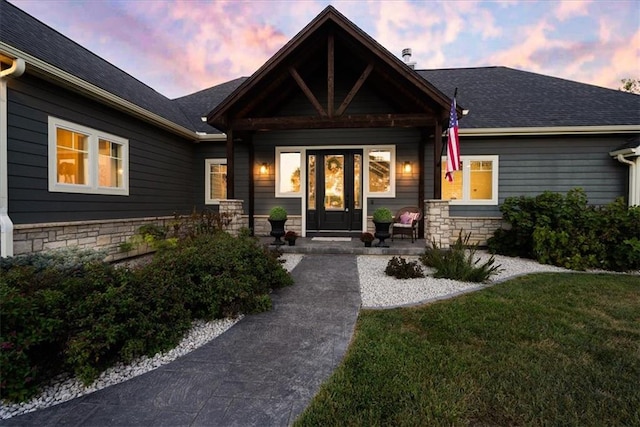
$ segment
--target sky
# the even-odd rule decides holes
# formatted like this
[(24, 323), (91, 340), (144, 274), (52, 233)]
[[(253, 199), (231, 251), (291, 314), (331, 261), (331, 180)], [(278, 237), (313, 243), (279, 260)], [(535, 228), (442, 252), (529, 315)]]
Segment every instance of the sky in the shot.
[(169, 98), (180, 97), (240, 77), (250, 76), (328, 5), (332, 5), (398, 58), (404, 48), (412, 48), (416, 69), (505, 66), (615, 89), (620, 88), (622, 78), (640, 78), (640, 2), (621, 0), (514, 1), (466, 1), (353, 0), (349, 1), (201, 0), (8, 0), (15, 5)]

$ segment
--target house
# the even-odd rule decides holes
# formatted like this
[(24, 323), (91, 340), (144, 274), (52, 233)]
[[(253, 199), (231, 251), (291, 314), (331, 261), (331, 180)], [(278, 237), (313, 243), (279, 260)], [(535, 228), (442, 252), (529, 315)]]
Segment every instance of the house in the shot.
[[(2, 227), (2, 256), (73, 245), (107, 248), (115, 258), (119, 247), (142, 223), (168, 223), (174, 214), (212, 208), (233, 216), (232, 231), (247, 225), (258, 235), (268, 234), (266, 218), (271, 207), (281, 205), (289, 211), (289, 226), (304, 235), (353, 235), (371, 227), (370, 216), (377, 207), (421, 206), (426, 214), (419, 233), (446, 244), (459, 228), (472, 231), (481, 242), (501, 224), (499, 205), (508, 196), (537, 194), (545, 190), (564, 191), (577, 186), (584, 188), (592, 204), (604, 204), (624, 195), (633, 204), (639, 203), (640, 96), (504, 67), (416, 70), (389, 52), (330, 5), (249, 78), (241, 78), (177, 99), (171, 100), (7, 2), (0, 0), (0, 61), (2, 65), (0, 83), (0, 219)], [(443, 179), (442, 155), (451, 101), (457, 87), (463, 167), (451, 184)]]

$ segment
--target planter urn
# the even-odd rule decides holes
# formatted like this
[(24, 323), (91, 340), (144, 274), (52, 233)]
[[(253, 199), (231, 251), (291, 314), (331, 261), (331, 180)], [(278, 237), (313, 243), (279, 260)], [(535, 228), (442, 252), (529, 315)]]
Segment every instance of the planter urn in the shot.
[(286, 244), (281, 239), (285, 234), (285, 227), (286, 219), (282, 220), (277, 220), (267, 219), (271, 225), (271, 230), (270, 235), (276, 239), (270, 245), (280, 246)]
[(374, 221), (375, 229), (374, 236), (379, 239), (379, 242), (374, 246), (379, 247), (389, 247), (385, 242), (386, 239), (390, 237), (389, 228), (392, 223), (391, 221), (387, 222), (380, 222)]

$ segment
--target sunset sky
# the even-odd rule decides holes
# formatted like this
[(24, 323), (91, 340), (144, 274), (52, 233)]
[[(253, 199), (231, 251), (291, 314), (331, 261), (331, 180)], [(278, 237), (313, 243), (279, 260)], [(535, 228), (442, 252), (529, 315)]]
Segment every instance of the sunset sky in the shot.
[(640, 2), (634, 1), (599, 0), (551, 1), (364, 1), (267, 1), (217, 1), (193, 0), (171, 1), (141, 0), (118, 1), (88, 0), (9, 0), (15, 5), (170, 98), (182, 96), (238, 77), (250, 75), (329, 4), (333, 6), (395, 55), (400, 56), (403, 48), (410, 47), (418, 69), (470, 67), (500, 65), (617, 89), (622, 78), (640, 78)]

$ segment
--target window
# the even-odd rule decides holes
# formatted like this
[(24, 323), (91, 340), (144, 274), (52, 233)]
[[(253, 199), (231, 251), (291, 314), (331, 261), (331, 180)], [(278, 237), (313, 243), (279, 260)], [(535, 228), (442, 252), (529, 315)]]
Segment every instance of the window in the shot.
[(227, 170), (226, 159), (205, 159), (205, 204), (219, 204), (220, 199), (226, 199), (227, 191)]
[(367, 170), (367, 174), (365, 178), (367, 185), (367, 191), (369, 196), (378, 197), (395, 197), (395, 147), (375, 147), (366, 150)]
[(498, 201), (498, 160), (499, 156), (461, 156), (462, 166), (462, 170), (453, 172), (453, 182), (449, 182), (446, 178), (446, 158), (442, 157), (442, 174), (441, 178), (442, 188), (442, 200), (450, 200), (452, 204), (477, 205), (497, 205)]
[(285, 147), (276, 147), (276, 197), (299, 197), (302, 195), (301, 188), (301, 150), (292, 150)]
[(49, 191), (77, 193), (128, 195), (128, 140), (96, 130), (55, 118), (49, 116)]

